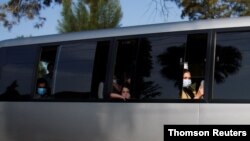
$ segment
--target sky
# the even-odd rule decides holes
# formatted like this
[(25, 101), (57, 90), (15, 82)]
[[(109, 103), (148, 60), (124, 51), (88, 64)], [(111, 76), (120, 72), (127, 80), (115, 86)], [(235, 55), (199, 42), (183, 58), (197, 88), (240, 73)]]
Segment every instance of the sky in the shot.
[[(157, 4), (152, 1), (154, 0), (120, 0), (120, 2), (122, 9), (123, 15), (122, 19), (120, 23), (122, 27), (140, 25), (152, 24), (170, 22), (174, 22), (188, 20), (186, 19), (180, 19), (181, 11), (175, 4), (171, 3), (168, 5), (169, 11), (167, 18), (163, 16), (160, 12), (155, 9)], [(52, 7), (45, 10), (41, 11), (41, 15), (46, 17), (46, 21), (43, 27), (39, 29), (34, 28), (34, 22), (26, 19), (22, 20), (21, 23), (16, 26), (15, 26), (9, 31), (1, 25), (0, 26), (0, 41), (3, 40), (8, 39), (15, 38), (19, 36), (23, 36), (27, 37), (32, 36), (38, 36), (43, 35), (58, 34), (57, 26), (58, 24), (58, 20), (60, 20), (61, 16), (61, 12), (62, 6), (60, 5), (52, 5)], [(7, 0), (4, 0), (1, 2), (5, 1)], [(159, 4), (158, 7), (159, 9)]]

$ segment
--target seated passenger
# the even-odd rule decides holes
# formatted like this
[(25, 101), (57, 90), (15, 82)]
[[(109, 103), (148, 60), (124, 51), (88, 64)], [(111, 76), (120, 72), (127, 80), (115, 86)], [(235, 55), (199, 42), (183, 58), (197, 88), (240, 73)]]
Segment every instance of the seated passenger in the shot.
[(128, 85), (125, 85), (121, 87), (118, 83), (117, 80), (117, 79), (114, 75), (113, 80), (112, 87), (112, 91), (110, 95), (110, 98), (113, 99), (121, 99), (125, 101), (126, 99), (130, 99), (130, 96), (129, 89)]
[(129, 85), (124, 85), (122, 88), (121, 94), (123, 98), (124, 96), (125, 100), (128, 99), (130, 99), (131, 95), (130, 94), (130, 90), (128, 86)]
[(110, 95), (112, 99), (121, 99), (125, 101), (129, 99), (130, 99), (131, 95), (130, 94), (130, 90), (128, 86), (126, 85), (124, 85), (121, 90), (120, 94), (116, 93), (111, 93), (111, 95)]
[(183, 75), (183, 85), (182, 90), (180, 95), (181, 99), (202, 99), (204, 94), (204, 87), (203, 80), (197, 92), (196, 91), (195, 86), (196, 88), (195, 84), (192, 84), (191, 78), (191, 74), (189, 70), (185, 69), (184, 68)]
[(37, 88), (36, 93), (40, 96), (45, 97), (43, 96), (48, 96), (50, 94), (50, 90), (48, 86), (48, 84), (46, 80), (47, 79), (42, 78), (39, 78), (37, 81)]

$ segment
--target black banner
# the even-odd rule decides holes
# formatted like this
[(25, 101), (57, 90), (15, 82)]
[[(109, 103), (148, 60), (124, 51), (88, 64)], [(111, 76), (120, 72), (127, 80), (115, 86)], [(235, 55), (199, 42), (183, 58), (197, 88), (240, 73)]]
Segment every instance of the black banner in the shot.
[(164, 141), (166, 141), (174, 137), (250, 137), (250, 125), (164, 125)]

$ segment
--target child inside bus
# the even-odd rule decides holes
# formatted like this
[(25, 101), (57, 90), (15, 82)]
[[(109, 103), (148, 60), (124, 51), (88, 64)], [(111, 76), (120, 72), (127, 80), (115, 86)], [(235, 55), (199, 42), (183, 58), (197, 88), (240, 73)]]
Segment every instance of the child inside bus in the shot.
[(47, 79), (41, 78), (40, 77), (37, 81), (37, 90), (36, 91), (38, 95), (42, 97), (47, 96), (50, 94), (50, 87), (49, 89), (48, 84), (46, 80)]

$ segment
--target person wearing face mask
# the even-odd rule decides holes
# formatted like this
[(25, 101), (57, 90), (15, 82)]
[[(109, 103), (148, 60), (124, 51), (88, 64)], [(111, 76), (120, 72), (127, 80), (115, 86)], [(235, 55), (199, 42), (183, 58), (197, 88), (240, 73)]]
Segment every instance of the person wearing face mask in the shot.
[(182, 87), (181, 96), (180, 94), (181, 99), (202, 99), (204, 94), (203, 84), (203, 80), (201, 84), (201, 85), (196, 93), (195, 87), (196, 86), (192, 85), (191, 74), (189, 70), (185, 69), (184, 68), (183, 75), (183, 83)]
[(39, 78), (37, 81), (37, 88), (36, 93), (41, 97), (47, 96), (49, 93), (48, 83), (47, 83), (46, 79), (42, 78)]

